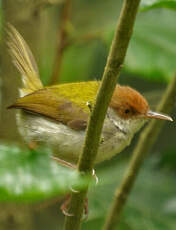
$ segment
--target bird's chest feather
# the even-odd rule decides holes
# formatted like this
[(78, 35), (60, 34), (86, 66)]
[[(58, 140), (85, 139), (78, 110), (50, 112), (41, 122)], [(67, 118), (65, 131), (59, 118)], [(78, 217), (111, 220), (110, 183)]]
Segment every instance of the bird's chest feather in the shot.
[[(44, 117), (31, 114), (21, 111), (17, 112), (17, 120), (19, 128), (20, 133), (24, 138), (27, 143), (34, 141), (38, 143), (46, 145), (52, 148), (54, 155), (64, 160), (71, 162), (76, 163), (81, 152), (83, 146), (85, 135), (85, 131), (77, 131), (72, 129), (61, 123), (56, 123), (51, 120)], [(108, 115), (105, 120), (103, 128), (101, 140), (99, 149), (98, 154), (96, 160), (97, 163), (105, 160), (110, 158), (119, 152), (121, 152), (126, 146), (130, 144), (133, 133), (128, 131), (121, 122), (114, 120), (113, 114), (109, 111)]]

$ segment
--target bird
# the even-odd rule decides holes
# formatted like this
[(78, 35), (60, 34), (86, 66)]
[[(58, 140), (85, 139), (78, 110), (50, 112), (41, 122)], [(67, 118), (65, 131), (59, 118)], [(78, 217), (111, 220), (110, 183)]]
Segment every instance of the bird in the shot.
[[(39, 145), (45, 145), (52, 149), (53, 155), (59, 159), (72, 164), (77, 164), (83, 146), (90, 113), (94, 105), (97, 92), (101, 84), (101, 81), (94, 81), (67, 83), (49, 86), (44, 86), (41, 82), (37, 65), (32, 53), (28, 45), (18, 31), (11, 25), (9, 25), (8, 34), (8, 47), (14, 64), (20, 72), (23, 84), (19, 91), (19, 98), (7, 109), (17, 109), (16, 118), (19, 131), (27, 144), (33, 142)], [(98, 152), (95, 163), (99, 163), (110, 159), (114, 156), (119, 153), (129, 145), (136, 132), (139, 131), (146, 122), (151, 119), (158, 119), (172, 121), (170, 116), (152, 111), (151, 110), (147, 101), (144, 96), (134, 89), (128, 86), (124, 86), (117, 84), (115, 88), (111, 99), (108, 108), (103, 126)]]

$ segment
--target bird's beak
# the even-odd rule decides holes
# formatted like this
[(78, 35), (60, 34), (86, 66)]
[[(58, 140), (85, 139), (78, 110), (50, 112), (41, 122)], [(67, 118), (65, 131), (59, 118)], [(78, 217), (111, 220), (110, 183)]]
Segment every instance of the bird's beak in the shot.
[(155, 112), (149, 110), (146, 115), (145, 117), (148, 118), (159, 119), (164, 120), (173, 121), (173, 120), (170, 116), (163, 114)]

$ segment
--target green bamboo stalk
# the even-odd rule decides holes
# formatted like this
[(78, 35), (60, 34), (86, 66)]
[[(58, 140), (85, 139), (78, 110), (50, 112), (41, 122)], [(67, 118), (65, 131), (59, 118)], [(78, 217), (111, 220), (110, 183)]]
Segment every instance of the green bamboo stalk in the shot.
[[(140, 0), (124, 0), (121, 12), (109, 54), (105, 68), (101, 85), (96, 98), (96, 103), (91, 114), (90, 119), (88, 126), (84, 147), (78, 163), (78, 171), (87, 174), (91, 174), (98, 149), (99, 145), (102, 128), (105, 117), (109, 103), (116, 85), (119, 74), (123, 64), (127, 49), (132, 33), (135, 20)], [(79, 193), (72, 193), (71, 198), (70, 207), (68, 211), (73, 216), (66, 216), (64, 230), (79, 230), (80, 228), (82, 215), (83, 213), (85, 198), (87, 193), (88, 187), (84, 190)]]
[[(165, 122), (158, 120), (152, 120), (144, 130), (141, 134), (138, 142), (133, 152), (131, 161), (127, 170), (120, 186), (116, 190), (114, 195), (114, 199), (108, 215), (103, 229), (106, 230), (113, 230), (117, 229), (118, 223), (119, 225), (120, 215), (127, 200), (129, 196), (137, 176), (140, 169), (147, 153), (150, 151), (157, 139)], [(172, 80), (169, 84), (157, 108), (157, 112), (163, 112), (169, 114), (172, 110), (174, 106), (176, 99), (176, 76), (174, 76)]]

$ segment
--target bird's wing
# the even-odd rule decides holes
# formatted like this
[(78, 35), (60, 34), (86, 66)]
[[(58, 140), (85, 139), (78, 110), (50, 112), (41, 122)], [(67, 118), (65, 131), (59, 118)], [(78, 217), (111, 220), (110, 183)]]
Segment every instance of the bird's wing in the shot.
[(83, 110), (83, 109), (71, 101), (63, 97), (59, 97), (55, 94), (51, 88), (45, 88), (40, 90), (39, 90), (25, 96), (18, 99), (16, 103), (10, 106), (9, 107), (9, 108), (13, 108), (22, 109), (29, 112), (38, 114), (43, 115), (56, 121), (58, 121), (66, 125), (75, 130), (83, 130), (86, 128), (89, 115), (89, 114), (84, 111)]
[(95, 99), (98, 89), (100, 85), (100, 81), (89, 81), (85, 82), (79, 82), (60, 84), (48, 87), (48, 89), (51, 89), (53, 93), (55, 93), (59, 98), (62, 97), (72, 102), (78, 106), (83, 109), (84, 112), (89, 113), (90, 111), (89, 107), (87, 105), (88, 101), (89, 103), (89, 104), (93, 106), (95, 101)]

